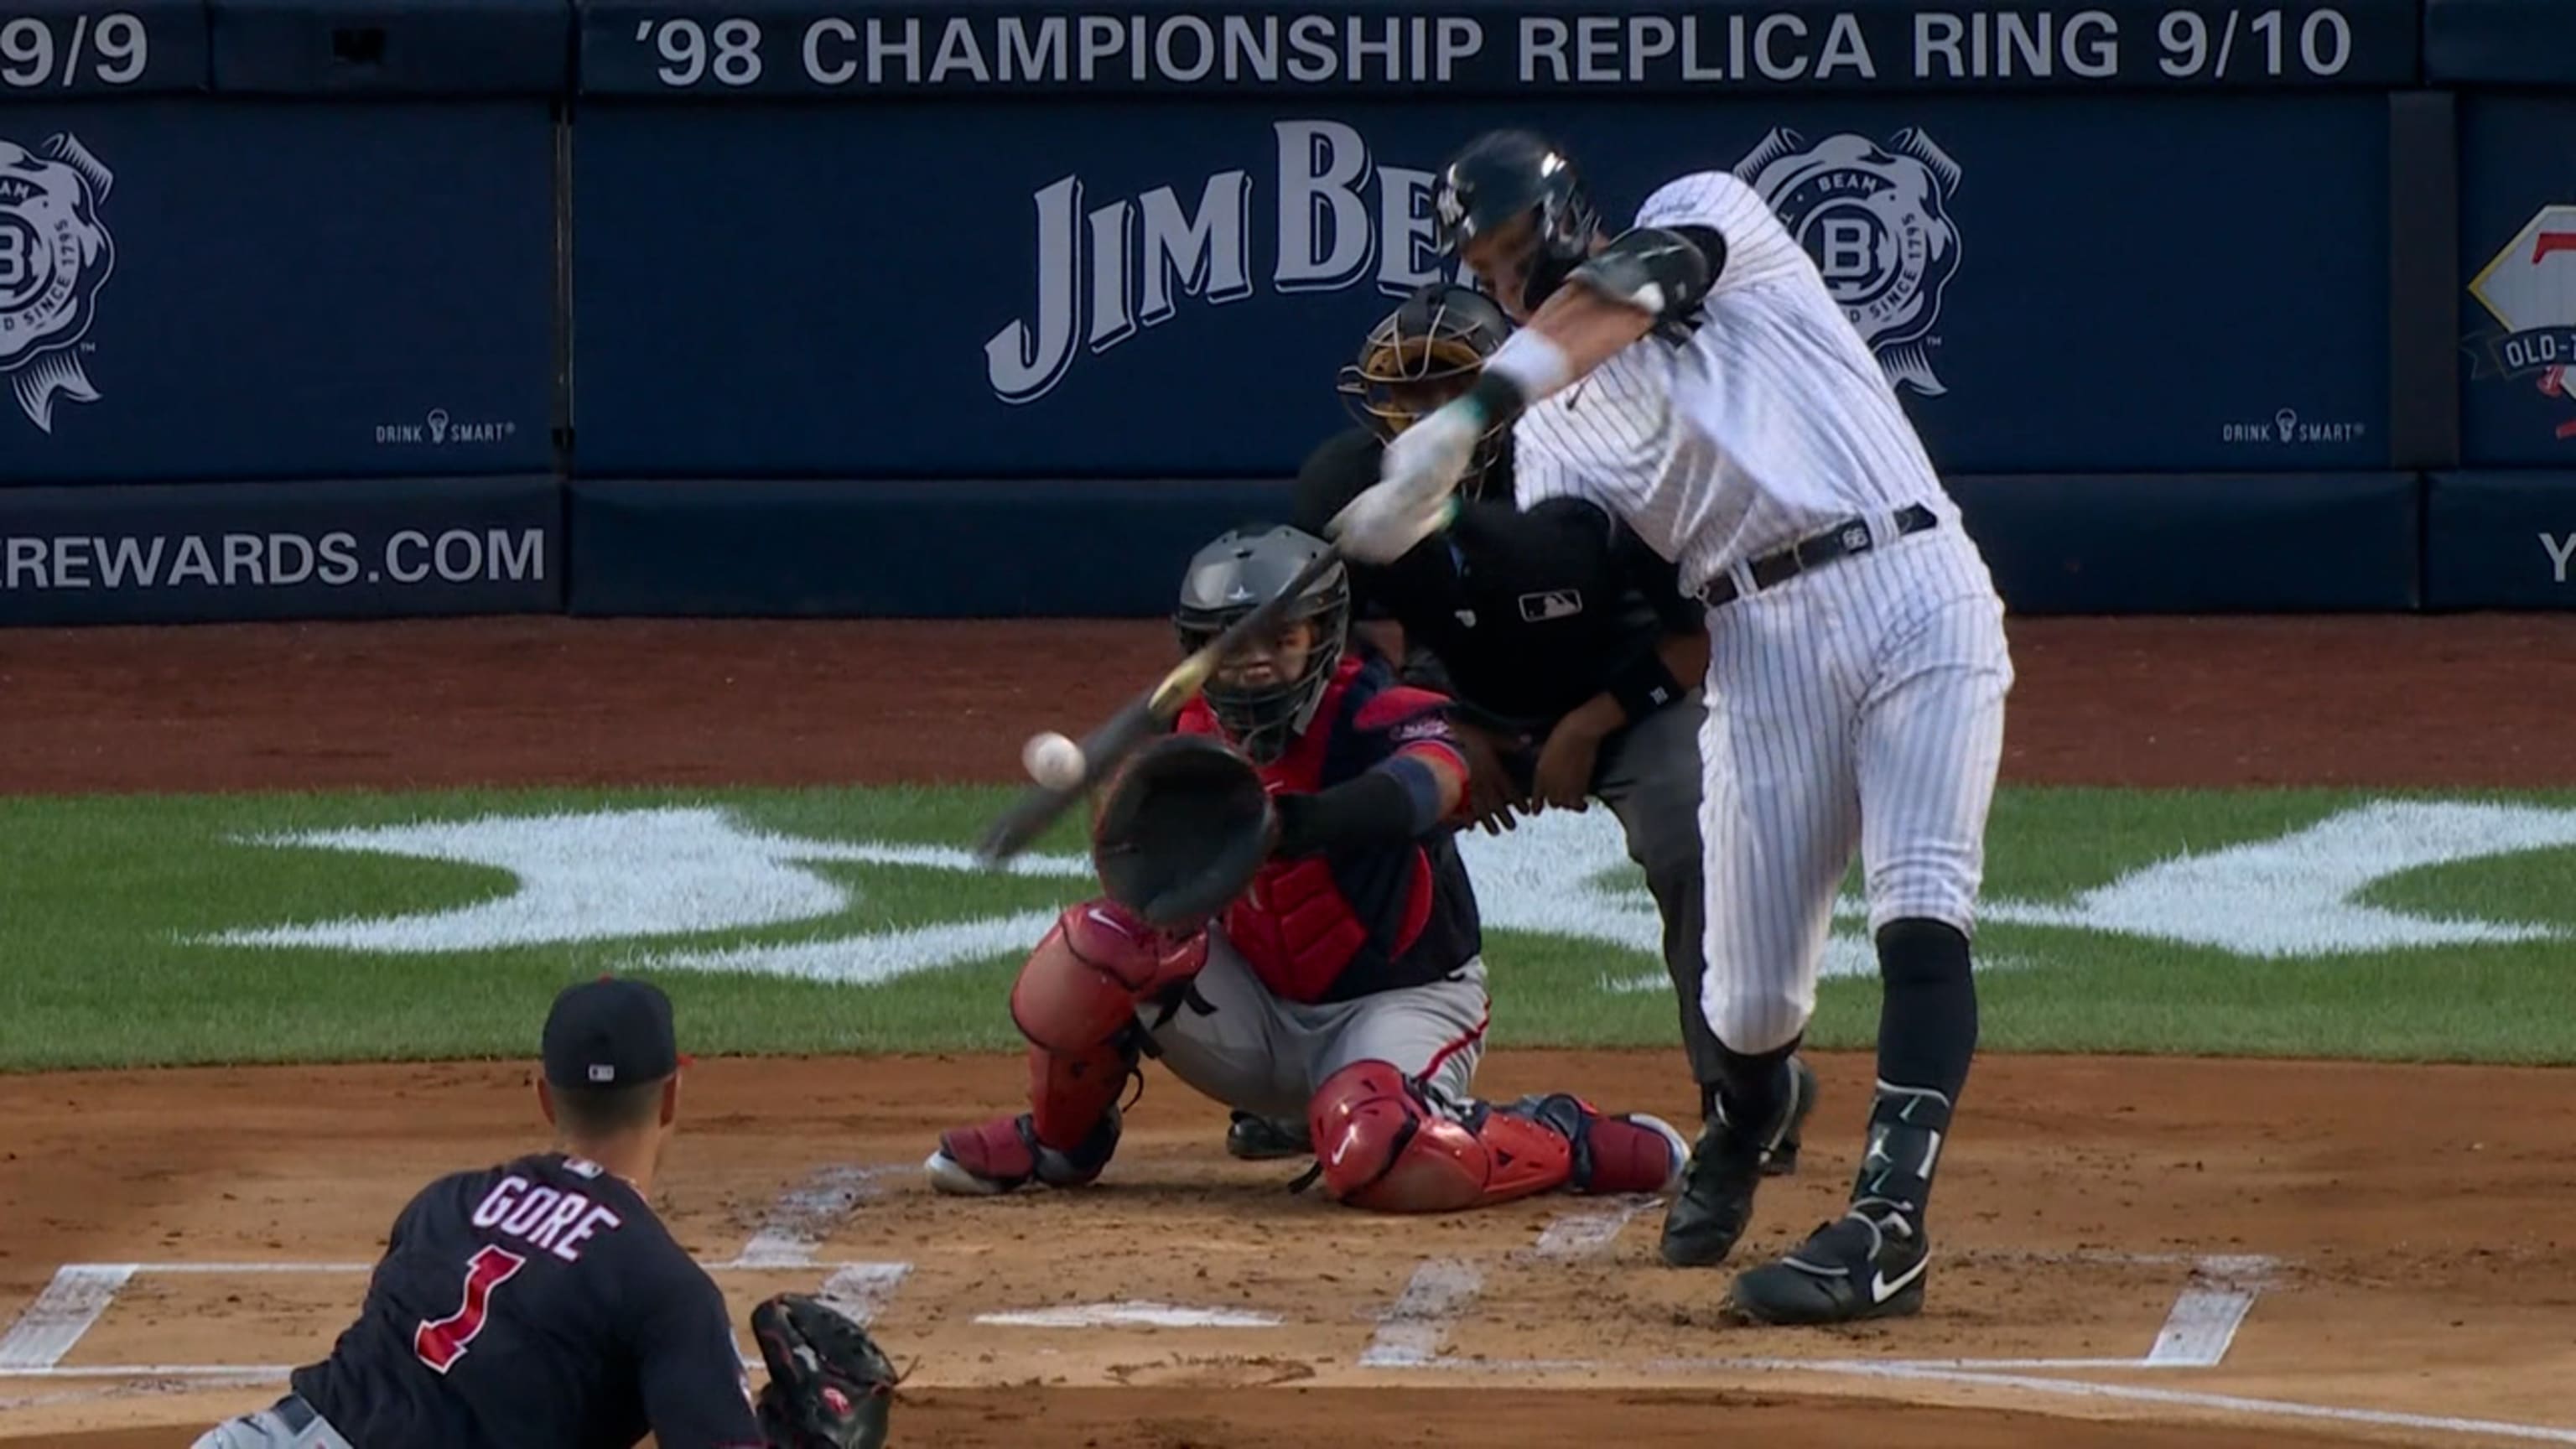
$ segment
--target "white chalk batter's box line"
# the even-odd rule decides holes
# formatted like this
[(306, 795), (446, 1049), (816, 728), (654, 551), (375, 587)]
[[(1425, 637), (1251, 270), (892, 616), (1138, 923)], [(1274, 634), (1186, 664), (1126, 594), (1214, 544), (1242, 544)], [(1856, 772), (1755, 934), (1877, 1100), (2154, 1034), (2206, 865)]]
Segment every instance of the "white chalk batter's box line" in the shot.
[[(0, 1337), (0, 1378), (251, 1378), (284, 1376), (292, 1365), (62, 1365), (61, 1361), (105, 1314), (130, 1280), (145, 1276), (364, 1275), (375, 1270), (371, 1262), (160, 1262), (66, 1264)], [(784, 1262), (748, 1256), (700, 1265), (710, 1272), (825, 1272), (818, 1295), (864, 1323), (872, 1320), (912, 1271), (909, 1262)]]
[[(357, 1262), (157, 1262), (66, 1264), (0, 1337), (0, 1377), (204, 1377), (285, 1371), (268, 1365), (62, 1365), (62, 1361), (106, 1314), (126, 1285), (138, 1276), (362, 1275), (374, 1265)], [(1932, 1368), (2208, 1367), (2218, 1365), (2275, 1262), (2265, 1257), (2204, 1257), (2144, 1359), (1949, 1361), (1921, 1366)], [(1456, 1367), (1442, 1352), (1450, 1325), (1471, 1307), (1484, 1288), (1484, 1270), (1468, 1260), (1444, 1259), (1421, 1264), (1397, 1301), (1385, 1313), (1358, 1363), (1369, 1368)], [(879, 1314), (912, 1270), (908, 1262), (815, 1263), (805, 1241), (775, 1242), (766, 1230), (733, 1259), (703, 1264), (710, 1272), (825, 1272), (819, 1295), (867, 1323)], [(1157, 1305), (1090, 1305), (1035, 1312), (980, 1315), (978, 1322), (1036, 1327), (1101, 1327), (1137, 1323), (1208, 1327), (1277, 1327), (1273, 1314), (1222, 1321)], [(1542, 1231), (1535, 1245), (1515, 1258), (1566, 1261), (1597, 1255), (1652, 1199), (1562, 1213)], [(1532, 1372), (1599, 1365), (1532, 1363)]]
[[(2275, 1258), (2249, 1255), (2218, 1255), (2178, 1259), (2170, 1255), (2105, 1255), (2100, 1260), (2124, 1262), (2190, 1262), (2192, 1273), (2147, 1352), (2141, 1357), (1794, 1361), (1800, 1367), (1855, 1363), (1944, 1371), (2213, 1368), (2219, 1366), (2258, 1296), (2279, 1265)], [(1452, 1359), (1443, 1348), (1450, 1325), (1470, 1307), (1484, 1286), (1482, 1271), (1471, 1261), (1450, 1259), (1421, 1264), (1395, 1304), (1381, 1318), (1377, 1333), (1359, 1360), (1361, 1367), (1485, 1370), (1487, 1361)], [(1630, 1360), (1510, 1360), (1508, 1370), (1526, 1373), (1581, 1372), (1646, 1366)], [(1565, 1240), (1571, 1214), (1543, 1233), (1538, 1251), (1542, 1256), (1589, 1256), (1607, 1242), (1585, 1244), (1570, 1254), (1549, 1254), (1550, 1243)], [(1770, 1367), (1770, 1360), (1699, 1359), (1670, 1361), (1683, 1368)]]
[[(0, 1338), (0, 1376), (112, 1376), (119, 1366), (61, 1366), (61, 1361), (102, 1318), (129, 1281), (140, 1275), (236, 1276), (369, 1273), (373, 1266), (362, 1262), (160, 1262), (67, 1264)], [(2021, 1359), (1932, 1361), (1895, 1366), (1964, 1370), (2215, 1367), (2223, 1357), (2276, 1261), (2258, 1256), (2104, 1255), (2104, 1260), (2194, 1264), (2191, 1278), (2145, 1357), (2134, 1359)], [(1465, 1368), (1442, 1352), (1450, 1325), (1471, 1307), (1484, 1288), (1484, 1271), (1470, 1260), (1444, 1259), (1423, 1263), (1381, 1319), (1358, 1364), (1372, 1368)], [(819, 1295), (866, 1321), (874, 1319), (909, 1273), (910, 1264), (897, 1262), (814, 1263), (800, 1242), (782, 1253), (762, 1235), (733, 1259), (703, 1265), (711, 1271), (828, 1271)], [(1535, 1246), (1515, 1258), (1563, 1261), (1594, 1256), (1651, 1200), (1562, 1214), (1542, 1231)], [(981, 1315), (977, 1321), (1038, 1327), (1094, 1327), (1163, 1321), (1168, 1315), (1144, 1312), (1165, 1305), (1092, 1305), (1030, 1313)], [(159, 1375), (259, 1372), (270, 1366), (231, 1365), (132, 1367)], [(1168, 1326), (1273, 1327), (1280, 1321), (1269, 1314), (1226, 1324), (1185, 1313)], [(1574, 1371), (1603, 1366), (1592, 1361), (1533, 1361), (1523, 1366), (1529, 1372)]]
[[(2210, 1413), (2355, 1424), (2441, 1434), (2576, 1445), (2576, 1429), (2207, 1393), (2039, 1374), (2219, 1367), (2259, 1293), (2283, 1264), (2267, 1256), (2080, 1251), (2073, 1253), (1977, 1253), (1977, 1258), (2012, 1257), (2127, 1265), (2191, 1265), (2191, 1276), (2148, 1352), (2139, 1358), (1903, 1359), (1664, 1358), (1645, 1360), (1502, 1360), (1453, 1357), (1443, 1349), (1449, 1326), (1482, 1291), (1483, 1273), (1469, 1260), (1437, 1260), (1420, 1265), (1361, 1358), (1362, 1367), (1530, 1377), (1559, 1373), (1643, 1373), (1684, 1376), (1762, 1373), (1796, 1373), (1971, 1385), (2043, 1395), (2135, 1402)], [(1530, 1257), (1567, 1259), (1594, 1256), (1636, 1212), (1634, 1207), (1567, 1214), (1548, 1226)]]
[[(1981, 1386), (2036, 1394), (2137, 1402), (2212, 1413), (2336, 1422), (2454, 1435), (2576, 1445), (2576, 1429), (2253, 1398), (2037, 1375), (2043, 1372), (2217, 1367), (2278, 1261), (2263, 1256), (2087, 1253), (2033, 1256), (2115, 1263), (2193, 1266), (2192, 1276), (2147, 1354), (2137, 1358), (1875, 1360), (1871, 1359), (1665, 1358), (1638, 1361), (1465, 1359), (1444, 1352), (1448, 1327), (1482, 1293), (1483, 1271), (1464, 1259), (1433, 1260), (1420, 1266), (1359, 1359), (1363, 1367), (1469, 1373), (1640, 1372), (1661, 1375), (1804, 1373)], [(366, 1263), (137, 1262), (67, 1265), (0, 1339), (0, 1381), (17, 1378), (185, 1381), (198, 1386), (274, 1384), (291, 1372), (290, 1365), (59, 1365), (130, 1279), (151, 1274), (364, 1274), (374, 1269)], [(823, 1293), (865, 1320), (881, 1309), (912, 1271), (906, 1262), (793, 1262), (802, 1252), (746, 1254), (703, 1266), (712, 1272), (828, 1271)], [(1517, 1260), (1575, 1259), (1599, 1253), (1643, 1204), (1563, 1214)], [(1074, 1314), (1066, 1322), (1094, 1327), (1119, 1321)]]

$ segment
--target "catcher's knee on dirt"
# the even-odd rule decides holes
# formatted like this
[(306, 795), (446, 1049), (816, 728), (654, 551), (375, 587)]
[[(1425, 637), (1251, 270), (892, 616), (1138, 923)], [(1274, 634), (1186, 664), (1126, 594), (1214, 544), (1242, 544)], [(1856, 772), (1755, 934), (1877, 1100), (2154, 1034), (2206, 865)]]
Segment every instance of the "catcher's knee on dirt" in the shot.
[(1504, 1202), (1565, 1186), (1574, 1168), (1570, 1139), (1534, 1121), (1479, 1106), (1466, 1123), (1435, 1110), (1416, 1085), (1390, 1063), (1369, 1060), (1343, 1068), (1319, 1086), (1309, 1108), (1310, 1135), (1328, 1194), (1344, 1205), (1382, 1212), (1442, 1212)]
[(1026, 961), (1010, 997), (1013, 1020), (1030, 1042), (1031, 1102), (1035, 1136), (1044, 1146), (1068, 1152), (1085, 1145), (1110, 1112), (1134, 1067), (1139, 1050), (1134, 1029), (1139, 1003), (1186, 983), (1205, 964), (1208, 946), (1204, 931), (1177, 936), (1148, 928), (1115, 903), (1095, 900), (1067, 908)]

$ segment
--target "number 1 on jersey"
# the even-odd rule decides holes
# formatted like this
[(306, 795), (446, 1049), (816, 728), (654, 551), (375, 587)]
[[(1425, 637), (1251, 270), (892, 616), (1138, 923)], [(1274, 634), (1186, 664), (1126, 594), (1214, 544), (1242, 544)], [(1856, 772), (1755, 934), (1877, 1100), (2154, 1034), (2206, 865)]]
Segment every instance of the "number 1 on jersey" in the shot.
[(414, 1345), (418, 1358), (443, 1376), (466, 1354), (469, 1345), (485, 1327), (491, 1294), (525, 1265), (526, 1258), (487, 1244), (470, 1259), (462, 1305), (456, 1313), (445, 1318), (421, 1322), (415, 1332)]

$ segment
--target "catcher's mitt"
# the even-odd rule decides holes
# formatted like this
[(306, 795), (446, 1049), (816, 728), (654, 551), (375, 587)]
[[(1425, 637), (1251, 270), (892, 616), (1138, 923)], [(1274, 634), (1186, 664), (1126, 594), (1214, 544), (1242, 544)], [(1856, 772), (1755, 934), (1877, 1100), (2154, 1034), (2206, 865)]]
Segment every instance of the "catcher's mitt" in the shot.
[(900, 1380), (890, 1361), (858, 1323), (817, 1298), (784, 1293), (765, 1300), (752, 1310), (751, 1325), (770, 1377), (757, 1402), (758, 1419), (772, 1449), (878, 1449), (885, 1442), (893, 1389)]
[(1270, 797), (1251, 762), (1216, 739), (1198, 735), (1170, 735), (1146, 745), (1113, 781), (1094, 826), (1093, 861), (1106, 895), (1160, 930), (1195, 930), (1224, 908), (1247, 886), (1272, 847), (1276, 825)]

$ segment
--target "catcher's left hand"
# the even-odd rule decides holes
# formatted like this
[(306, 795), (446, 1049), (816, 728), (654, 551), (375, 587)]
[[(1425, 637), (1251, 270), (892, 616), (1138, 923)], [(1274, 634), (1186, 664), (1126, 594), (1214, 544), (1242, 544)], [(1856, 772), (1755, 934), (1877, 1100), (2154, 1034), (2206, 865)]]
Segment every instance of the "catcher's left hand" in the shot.
[(1111, 783), (1094, 828), (1093, 861), (1105, 894), (1150, 925), (1164, 931), (1195, 932), (1246, 888), (1276, 842), (1277, 816), (1258, 772), (1248, 759), (1209, 736), (1182, 734), (1162, 737), (1143, 748)]
[(888, 1358), (857, 1322), (817, 1298), (780, 1293), (752, 1309), (751, 1325), (770, 1377), (757, 1402), (758, 1419), (772, 1449), (879, 1449), (885, 1442), (893, 1389), (900, 1379)]

